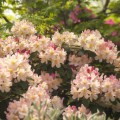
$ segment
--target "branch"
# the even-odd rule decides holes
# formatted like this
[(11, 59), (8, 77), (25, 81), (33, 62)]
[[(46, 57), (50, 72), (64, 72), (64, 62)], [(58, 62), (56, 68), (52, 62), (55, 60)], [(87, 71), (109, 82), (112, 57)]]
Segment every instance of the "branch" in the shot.
[(106, 2), (102, 11), (100, 12), (105, 13), (106, 13), (106, 11), (110, 2), (110, 0), (106, 0)]
[[(65, 17), (67, 17), (66, 12), (61, 9), (60, 12), (60, 14), (62, 15), (64, 22), (66, 28), (68, 26), (67, 22), (67, 18)], [(64, 6), (65, 2), (62, 2), (61, 6)]]
[(77, 5), (81, 7), (82, 7), (81, 4), (83, 1), (79, 0), (77, 0), (78, 5), (77, 3)]
[(6, 16), (2, 15), (3, 19), (8, 23), (11, 23)]
[(120, 11), (116, 10), (117, 11), (113, 11), (105, 14), (120, 14)]
[(77, 1), (80, 6), (81, 1), (82, 0), (77, 0)]

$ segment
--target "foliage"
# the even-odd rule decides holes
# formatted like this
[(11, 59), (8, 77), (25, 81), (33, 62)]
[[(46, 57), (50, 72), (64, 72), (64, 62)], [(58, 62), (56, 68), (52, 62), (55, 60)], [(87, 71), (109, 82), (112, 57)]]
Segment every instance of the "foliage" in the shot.
[[(106, 39), (109, 39), (115, 41), (119, 41), (119, 33), (118, 31), (120, 30), (119, 23), (119, 9), (120, 4), (119, 0), (115, 1), (109, 0), (105, 0), (102, 4), (102, 0), (95, 1), (91, 0), (90, 1), (82, 0), (73, 0), (75, 1), (67, 0), (62, 1), (60, 0), (50, 0), (45, 0), (47, 1), (39, 0), (21, 0), (23, 1), (15, 0), (9, 0), (3, 1), (5, 0), (1, 1), (1, 16), (2, 20), (6, 21), (6, 23), (2, 24), (1, 28), (2, 30), (0, 31), (3, 31), (3, 25), (5, 28), (9, 28), (9, 24), (14, 22), (11, 21), (13, 20), (8, 19), (9, 16), (5, 16), (4, 11), (8, 9), (12, 10), (15, 14), (19, 14), (20, 15), (20, 19), (27, 19), (35, 24), (40, 35), (41, 34), (45, 34), (50, 35), (54, 33), (54, 31), (59, 30), (68, 29), (66, 30), (72, 31), (78, 34), (84, 30), (85, 29), (91, 29), (93, 30), (98, 29)], [(107, 20), (112, 18), (115, 23), (114, 25), (105, 24), (105, 20)], [(81, 21), (79, 22), (74, 22), (76, 21), (72, 20), (77, 18)], [(101, 8), (99, 10), (98, 8), (101, 4)], [(4, 4), (8, 3), (7, 4), (7, 5)]]

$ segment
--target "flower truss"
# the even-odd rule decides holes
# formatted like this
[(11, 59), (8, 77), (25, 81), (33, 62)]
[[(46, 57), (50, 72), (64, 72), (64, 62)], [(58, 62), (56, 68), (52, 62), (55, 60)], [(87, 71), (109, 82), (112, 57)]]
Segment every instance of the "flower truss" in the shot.
[(115, 100), (118, 104), (120, 99), (120, 82), (116, 77), (112, 75), (109, 77), (104, 76), (99, 73), (97, 68), (96, 68), (89, 66), (86, 64), (85, 66), (81, 67), (79, 72), (77, 73), (76, 77), (71, 83), (71, 94), (73, 95), (73, 99), (79, 99), (81, 98), (90, 99), (90, 101), (97, 101), (99, 98), (99, 105), (102, 101), (102, 105), (107, 103), (107, 107), (113, 107), (113, 108), (115, 111), (119, 111), (120, 110), (119, 106), (114, 109), (114, 103), (112, 106), (112, 101), (113, 103)]

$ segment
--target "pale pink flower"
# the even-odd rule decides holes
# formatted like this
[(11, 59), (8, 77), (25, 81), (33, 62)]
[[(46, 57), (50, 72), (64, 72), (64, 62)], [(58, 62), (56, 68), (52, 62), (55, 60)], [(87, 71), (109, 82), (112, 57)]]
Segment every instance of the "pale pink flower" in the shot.
[(23, 21), (15, 22), (15, 23), (11, 30), (11, 31), (13, 34), (14, 35), (19, 37), (20, 36), (24, 36), (24, 37), (32, 35), (34, 35), (36, 32), (35, 28), (32, 23), (25, 20), (21, 20)]
[(78, 99), (83, 97), (87, 99), (90, 98), (91, 102), (94, 98), (95, 99), (99, 98), (97, 97), (100, 93), (100, 85), (98, 69), (93, 67), (89, 67), (87, 64), (82, 67), (80, 69), (77, 75), (76, 76), (75, 81), (74, 79), (71, 83), (71, 94), (73, 95), (73, 99)]
[(41, 72), (41, 75), (42, 81), (46, 82), (48, 86), (48, 90), (51, 91), (54, 89), (58, 89), (58, 85), (59, 87), (62, 82), (62, 80), (57, 73), (53, 74), (50, 74), (45, 72)]

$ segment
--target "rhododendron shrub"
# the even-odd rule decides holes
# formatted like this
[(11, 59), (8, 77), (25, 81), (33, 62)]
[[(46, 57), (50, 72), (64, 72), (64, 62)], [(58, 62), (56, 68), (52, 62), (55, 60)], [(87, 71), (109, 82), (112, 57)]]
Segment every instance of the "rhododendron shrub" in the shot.
[(58, 31), (53, 35), (49, 37), (41, 36), (36, 34), (36, 30), (32, 23), (25, 20), (21, 21), (16, 23), (11, 30), (12, 36), (7, 37), (6, 40), (0, 39), (0, 92), (0, 117), (4, 119), (11, 120), (72, 120), (89, 119), (93, 120), (111, 118), (117, 120), (120, 116), (120, 83), (119, 79), (120, 75), (119, 73), (120, 69), (120, 61), (119, 52), (116, 45), (110, 41), (105, 41), (98, 30), (93, 31), (89, 30), (83, 31), (80, 35), (76, 35), (72, 32), (68, 32), (68, 31), (61, 33)]

